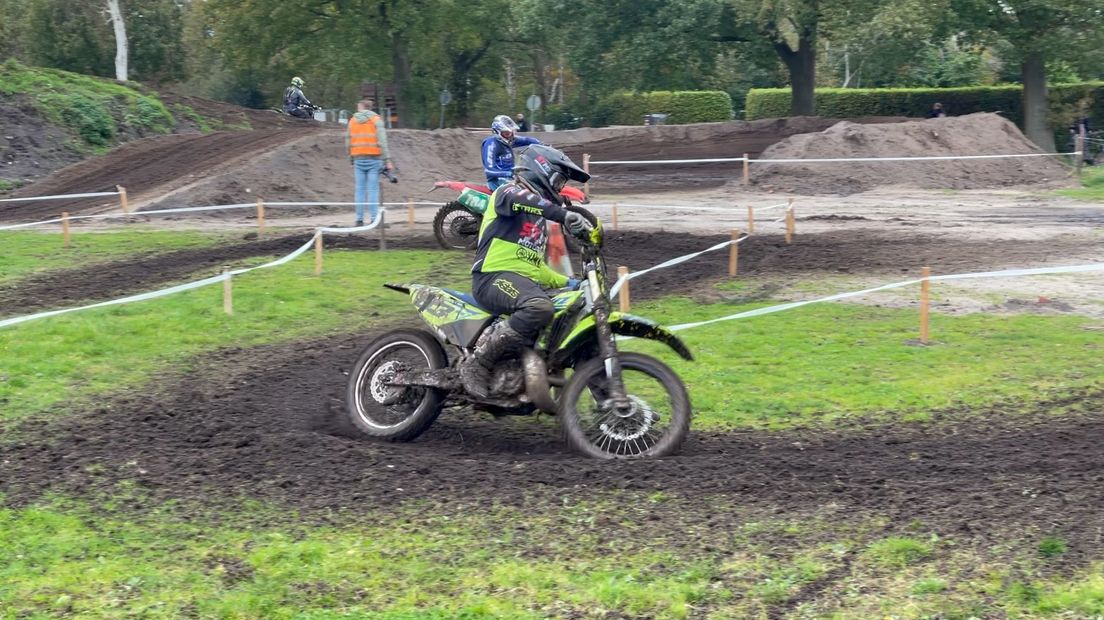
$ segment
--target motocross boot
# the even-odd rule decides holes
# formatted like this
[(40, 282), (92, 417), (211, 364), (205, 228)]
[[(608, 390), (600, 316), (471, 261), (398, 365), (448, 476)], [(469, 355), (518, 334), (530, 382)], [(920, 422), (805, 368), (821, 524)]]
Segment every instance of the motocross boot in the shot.
[(462, 383), (467, 393), (484, 400), (490, 396), (489, 384), (492, 370), (497, 362), (507, 355), (521, 349), (525, 343), (525, 339), (504, 321), (481, 336), (475, 347), (473, 356), (462, 363), (459, 369)]

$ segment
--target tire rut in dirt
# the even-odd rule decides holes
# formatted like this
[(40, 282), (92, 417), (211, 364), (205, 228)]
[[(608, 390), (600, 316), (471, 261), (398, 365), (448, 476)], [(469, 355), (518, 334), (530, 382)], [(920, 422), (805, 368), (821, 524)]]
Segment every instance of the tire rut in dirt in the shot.
[(475, 497), (521, 506), (528, 498), (660, 490), (686, 498), (723, 497), (734, 506), (768, 509), (779, 514), (805, 514), (827, 505), (858, 520), (881, 514), (902, 525), (918, 520), (931, 529), (963, 539), (982, 540), (1011, 532), (1060, 532), (1080, 554), (1104, 549), (1097, 533), (1104, 520), (1098, 509), (1104, 498), (1104, 387), (1073, 394), (1064, 402), (1080, 402), (1083, 415), (1049, 416), (1050, 403), (1038, 404), (1035, 413), (1006, 416), (1003, 409), (953, 413), (958, 422), (855, 425), (848, 429), (813, 429), (773, 432), (692, 433), (680, 457), (634, 462), (597, 461), (569, 455), (559, 442), (556, 426), (547, 418), (494, 420), (450, 409), (417, 441), (406, 444), (381, 443), (358, 435), (346, 422), (343, 398), (349, 369), (372, 335), (355, 335), (302, 343), (219, 351), (194, 361), (198, 371), (158, 380), (162, 395), (139, 391), (48, 425), (36, 421), (7, 430), (22, 439), (4, 446), (0, 492), (17, 505), (51, 492), (85, 495), (111, 491), (120, 480), (133, 480), (156, 497), (223, 503), (243, 494), (304, 510), (382, 506), (410, 499), (457, 503)]
[[(51, 271), (14, 281), (0, 286), (0, 317), (17, 315), (38, 310), (62, 308), (86, 301), (103, 301), (141, 292), (152, 291), (165, 284), (197, 279), (217, 274), (223, 265), (253, 257), (282, 256), (304, 245), (313, 236), (308, 233), (207, 248), (190, 249), (135, 257), (125, 260), (70, 270)], [(378, 250), (378, 238), (363, 236), (332, 236), (324, 237), (325, 246), (331, 249)], [(393, 249), (436, 249), (436, 242), (429, 236), (388, 239), (389, 247)]]

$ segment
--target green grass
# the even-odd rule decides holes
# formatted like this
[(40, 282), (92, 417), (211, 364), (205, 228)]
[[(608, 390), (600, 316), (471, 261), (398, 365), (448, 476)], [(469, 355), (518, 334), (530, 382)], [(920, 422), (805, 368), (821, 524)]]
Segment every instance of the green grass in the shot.
[[(1103, 344), (1098, 333), (1081, 328), (1093, 320), (1078, 316), (996, 315), (932, 316), (930, 347), (911, 346), (905, 342), (916, 337), (918, 321), (916, 311), (840, 304), (817, 304), (775, 314), (720, 323), (679, 332), (697, 359), (686, 363), (660, 345), (636, 340), (623, 346), (661, 355), (685, 380), (695, 407), (695, 428), (785, 428), (796, 424), (825, 423), (860, 416), (883, 417), (890, 412), (894, 419), (927, 420), (932, 410), (1000, 404), (1008, 411), (1030, 407), (1044, 396), (1098, 383), (1104, 372)], [(633, 312), (669, 324), (713, 318), (757, 307), (764, 304), (702, 304), (686, 298), (670, 298), (633, 307)]]
[(64, 128), (74, 135), (78, 148), (97, 153), (105, 151), (115, 144), (119, 135), (125, 132), (144, 134), (169, 133), (178, 122), (155, 94), (144, 94), (132, 87), (109, 80), (60, 70), (26, 66), (10, 59), (0, 65), (0, 93), (6, 96), (24, 95), (40, 114), (51, 123)]
[(309, 337), (337, 330), (373, 329), (383, 322), (417, 315), (405, 296), (382, 288), (382, 282), (407, 279), (427, 280), (428, 272), (435, 271), (433, 281), (461, 285), (466, 278), (467, 262), (438, 252), (393, 251), (388, 253), (327, 251), (323, 277), (313, 276), (313, 262), (307, 257), (279, 267), (246, 274), (234, 280), (234, 316), (222, 313), (222, 286), (215, 285), (149, 301), (42, 319), (0, 330), (0, 419), (14, 419), (37, 413), (64, 402), (90, 398), (119, 388), (139, 384), (161, 367), (181, 364), (199, 352), (233, 344), (244, 346)]
[(1104, 201), (1104, 166), (1095, 166), (1083, 169), (1081, 181), (1082, 187), (1078, 188), (1057, 190), (1058, 194), (1082, 200), (1089, 201), (1100, 202)]
[(0, 193), (7, 192), (17, 188), (23, 185), (23, 181), (19, 180), (0, 179)]
[[(132, 487), (122, 487), (116, 498), (97, 505), (55, 497), (17, 509), (0, 501), (0, 617), (165, 618), (573, 618), (577, 617), (748, 618), (788, 609), (793, 617), (844, 618), (1091, 617), (1104, 611), (1104, 567), (1092, 566), (1072, 575), (1043, 577), (1028, 544), (1001, 558), (986, 551), (898, 538), (868, 540), (879, 528), (875, 522), (851, 524), (832, 518), (801, 517), (800, 522), (762, 520), (721, 498), (697, 498), (671, 507), (662, 519), (703, 510), (703, 500), (714, 514), (729, 513), (741, 519), (724, 530), (661, 529), (645, 518), (652, 510), (645, 497), (626, 494), (584, 501), (531, 501), (516, 507), (480, 504), (444, 506), (417, 500), (365, 515), (331, 514), (327, 525), (246, 499), (235, 512), (151, 504), (148, 512), (130, 515), (118, 507), (147, 501)], [(815, 604), (802, 594), (810, 586), (818, 589)]]
[(59, 269), (80, 269), (94, 264), (120, 260), (135, 254), (156, 253), (192, 248), (211, 246), (235, 239), (233, 235), (191, 232), (136, 231), (101, 233), (72, 233), (70, 249), (64, 248), (60, 229), (57, 234), (25, 231), (0, 231), (0, 247), (6, 248), (0, 260), (0, 283), (38, 272)]

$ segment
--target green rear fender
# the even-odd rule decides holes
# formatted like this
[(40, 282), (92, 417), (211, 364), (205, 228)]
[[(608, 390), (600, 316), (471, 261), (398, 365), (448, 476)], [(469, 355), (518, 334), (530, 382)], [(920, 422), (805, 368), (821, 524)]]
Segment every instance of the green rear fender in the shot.
[[(642, 317), (613, 311), (608, 320), (614, 334), (653, 340), (666, 344), (683, 358), (689, 361), (693, 360), (692, 354), (686, 346), (673, 332), (653, 321)], [(596, 327), (594, 316), (590, 315), (583, 319), (567, 336), (557, 349), (557, 355), (565, 360), (579, 347), (593, 340)]]

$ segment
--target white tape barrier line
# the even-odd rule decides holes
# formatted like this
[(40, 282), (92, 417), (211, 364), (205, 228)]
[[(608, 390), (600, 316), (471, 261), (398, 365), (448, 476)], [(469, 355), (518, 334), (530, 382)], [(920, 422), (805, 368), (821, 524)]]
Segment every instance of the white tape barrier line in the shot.
[[(681, 205), (665, 205), (633, 204), (617, 203), (618, 208), (634, 208), (675, 210), (696, 211), (729, 212), (737, 214), (744, 214), (745, 210), (739, 207), (713, 207)], [(585, 207), (592, 208), (613, 208), (613, 203), (590, 203)], [(765, 207), (755, 207), (753, 211), (767, 210), (788, 206), (784, 202), (783, 204), (773, 205)]]
[(97, 308), (149, 300), (201, 287), (220, 282), (229, 277), (260, 269), (275, 267), (286, 264), (311, 249), (317, 236), (323, 232), (336, 233), (351, 233), (373, 229), (379, 225), (381, 219), (378, 215), (376, 219), (367, 226), (347, 228), (321, 228), (303, 245), (286, 256), (258, 266), (237, 269), (226, 273), (164, 289), (84, 306), (57, 310), (0, 320), (0, 328), (42, 318)]
[(628, 160), (606, 161), (589, 161), (590, 165), (639, 165), (662, 164), (691, 163), (707, 163), (730, 162), (742, 162), (746, 159), (743, 157), (737, 157), (733, 158), (718, 158), (696, 159), (658, 160)]
[[(1078, 155), (1082, 151), (1076, 151), (1068, 153), (1047, 153), (945, 156), (886, 157), (854, 158), (821, 158), (799, 159), (747, 159), (748, 163), (764, 164), (773, 163), (809, 163), (832, 162), (875, 161), (926, 161), (976, 159), (1007, 158)], [(590, 161), (591, 165), (673, 164), (727, 162), (744, 161), (743, 157), (737, 158), (718, 158), (696, 159), (600, 161)]]
[(96, 192), (94, 193), (68, 194), (64, 195), (55, 195), (19, 198), (14, 198), (0, 199), (0, 203), (7, 202), (19, 202), (49, 200), (72, 199), (95, 197), (119, 196), (119, 192)]
[[(69, 221), (96, 219), (125, 218), (139, 216), (168, 214), (190, 212), (199, 212), (236, 209), (256, 208), (256, 203), (239, 203), (241, 204), (219, 205), (143, 211), (128, 213), (114, 213), (78, 216), (70, 216)], [(278, 203), (265, 203), (266, 206), (320, 206), (327, 205), (354, 206), (359, 203), (311, 202), (282, 202)], [(49, 220), (5, 226), (0, 226), (0, 231), (17, 229), (63, 222), (63, 218), (55, 218)], [(414, 205), (430, 205), (439, 206), (443, 203), (435, 202), (418, 202)], [(381, 206), (388, 205), (406, 205), (410, 203), (380, 203)]]
[(977, 159), (1017, 158), (1032, 157), (1050, 157), (1072, 155), (1079, 155), (1080, 151), (1069, 153), (1043, 153), (1021, 154), (987, 155), (943, 156), (888, 157), (850, 158), (820, 158), (798, 159), (753, 159), (748, 162), (754, 164), (797, 163), (857, 162), (882, 162), (905, 161), (941, 161), (954, 160)]
[(722, 249), (731, 245), (741, 243), (748, 238), (747, 234), (734, 241), (730, 240), (718, 244), (698, 252), (677, 257), (643, 270), (632, 272), (624, 276), (619, 277), (611, 289), (609, 293), (611, 297), (616, 296), (626, 281), (642, 276), (650, 272), (671, 267), (696, 258), (704, 254)]
[[(743, 312), (704, 321), (675, 325), (668, 328), (673, 331), (681, 331), (720, 322), (753, 317), (792, 309), (811, 304), (834, 301), (917, 284), (922, 282), (922, 278), (893, 283), (859, 291), (841, 293), (818, 299), (787, 303)], [(1009, 270), (955, 274), (929, 277), (928, 281), (948, 281), (964, 279), (1012, 277), (1104, 271), (1104, 262), (1084, 265), (1043, 268), (1013, 269)]]

